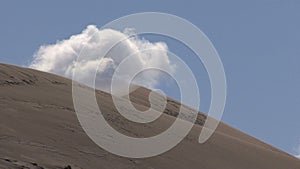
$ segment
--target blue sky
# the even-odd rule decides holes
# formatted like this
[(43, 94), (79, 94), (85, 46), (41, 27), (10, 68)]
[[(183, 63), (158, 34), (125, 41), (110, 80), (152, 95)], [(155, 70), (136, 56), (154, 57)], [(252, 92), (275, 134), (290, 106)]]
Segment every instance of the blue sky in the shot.
[[(188, 20), (200, 28), (210, 39), (219, 53), (225, 68), (228, 86), (227, 102), (223, 118), (224, 122), (268, 143), (292, 154), (297, 154), (296, 150), (300, 142), (300, 65), (300, 1), (284, 0), (230, 1), (202, 1), (196, 2), (158, 1), (139, 2), (129, 1), (92, 2), (54, 1), (45, 2), (35, 1), (12, 1), (2, 1), (0, 7), (0, 24), (1, 28), (0, 35), (0, 62), (24, 66), (30, 64), (33, 55), (41, 45), (54, 43), (58, 40), (64, 39), (81, 32), (88, 25), (93, 24), (100, 27), (109, 22), (122, 16), (138, 12), (163, 12), (173, 14)], [(209, 81), (201, 63), (194, 62), (188, 49), (176, 46), (181, 45), (165, 37), (145, 36), (148, 40), (159, 41), (164, 41), (168, 44), (170, 51), (180, 56), (194, 68), (198, 70), (198, 79), (202, 96), (201, 110), (207, 111), (209, 106)]]

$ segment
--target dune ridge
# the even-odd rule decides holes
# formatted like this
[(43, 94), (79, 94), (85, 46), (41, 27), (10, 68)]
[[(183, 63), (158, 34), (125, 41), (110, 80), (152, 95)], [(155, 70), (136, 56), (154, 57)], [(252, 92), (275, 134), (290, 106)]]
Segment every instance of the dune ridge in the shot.
[[(73, 107), (72, 96), (72, 84), (71, 80), (55, 75), (30, 69), (0, 63), (0, 168), (45, 168), (73, 168), (96, 169), (101, 168), (106, 169), (130, 169), (134, 168), (157, 169), (179, 169), (183, 168), (194, 169), (300, 169), (300, 160), (284, 152), (235, 129), (223, 123), (220, 124), (217, 130), (209, 141), (200, 145), (197, 141), (206, 117), (204, 113), (199, 112), (196, 123), (192, 130), (184, 140), (173, 149), (159, 156), (145, 159), (133, 159), (120, 157), (107, 152), (99, 147), (85, 134), (78, 121)], [(113, 105), (110, 94), (100, 91), (96, 91), (99, 106), (107, 121), (117, 130), (127, 135), (137, 137), (148, 137), (160, 133), (170, 126), (178, 114), (180, 103), (169, 97), (166, 109), (159, 119), (148, 124), (132, 123), (121, 116)], [(136, 108), (144, 110), (149, 106), (148, 95), (150, 91), (142, 87), (130, 94), (130, 99)]]

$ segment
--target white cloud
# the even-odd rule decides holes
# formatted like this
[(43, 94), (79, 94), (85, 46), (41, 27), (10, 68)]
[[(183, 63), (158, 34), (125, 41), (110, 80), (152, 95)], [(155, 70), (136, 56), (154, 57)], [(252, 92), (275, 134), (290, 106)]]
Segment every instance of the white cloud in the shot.
[[(110, 81), (116, 68), (124, 58), (131, 54), (134, 54), (133, 59), (125, 66), (129, 68), (136, 67), (142, 68), (147, 67), (155, 67), (169, 70), (173, 72), (175, 67), (170, 62), (168, 54), (168, 48), (165, 43), (161, 42), (152, 43), (144, 39), (137, 37), (130, 38), (123, 41), (109, 51), (104, 58), (99, 58), (99, 53), (102, 53), (115, 43), (131, 35), (133, 31), (132, 29), (128, 29), (123, 32), (110, 29), (99, 30), (95, 25), (89, 25), (81, 34), (74, 35), (67, 39), (59, 41), (55, 44), (41, 46), (34, 56), (34, 60), (29, 67), (43, 71), (49, 72), (71, 78), (76, 64), (81, 71), (80, 77), (80, 81), (85, 83), (91, 85), (87, 79), (91, 78), (92, 74), (91, 72), (98, 66), (97, 78), (96, 83), (98, 88), (108, 91), (110, 85)], [(155, 87), (161, 78), (161, 73), (155, 72), (146, 72), (141, 74), (136, 81), (138, 84), (149, 87)], [(77, 60), (77, 58), (83, 47), (85, 49), (83, 54), (84, 58)]]

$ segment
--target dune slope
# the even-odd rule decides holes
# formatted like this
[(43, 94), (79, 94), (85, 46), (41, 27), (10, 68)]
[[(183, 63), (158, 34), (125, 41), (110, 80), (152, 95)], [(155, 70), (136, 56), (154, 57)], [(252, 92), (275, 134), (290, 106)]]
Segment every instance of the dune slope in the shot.
[[(260, 141), (225, 124), (221, 123), (212, 137), (205, 144), (198, 144), (198, 138), (205, 118), (205, 114), (199, 113), (197, 121), (189, 135), (178, 145), (170, 151), (155, 157), (143, 159), (132, 159), (120, 157), (107, 152), (96, 145), (85, 133), (79, 123), (73, 108), (71, 80), (51, 74), (5, 64), (0, 64), (0, 168), (46, 168), (52, 169), (56, 168), (113, 169), (196, 169), (300, 169), (300, 160), (267, 144)], [(168, 104), (164, 114), (154, 122), (142, 125), (128, 121), (117, 113), (112, 103), (111, 95), (97, 90), (98, 103), (107, 121), (117, 130), (128, 135), (138, 137), (145, 137), (157, 134), (168, 128), (176, 117), (180, 103), (168, 98)], [(144, 88), (140, 88), (130, 95), (131, 100), (139, 110), (146, 109), (149, 105), (147, 93), (150, 91)]]

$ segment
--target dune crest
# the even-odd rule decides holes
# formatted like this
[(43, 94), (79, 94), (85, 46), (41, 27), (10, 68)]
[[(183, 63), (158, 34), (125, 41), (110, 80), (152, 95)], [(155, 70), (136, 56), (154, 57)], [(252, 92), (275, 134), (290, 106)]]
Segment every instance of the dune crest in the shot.
[[(81, 127), (75, 113), (72, 100), (72, 84), (71, 80), (51, 74), (30, 69), (4, 64), (0, 64), (0, 168), (30, 168), (35, 169), (40, 168), (83, 169), (128, 169), (180, 169), (184, 168), (191, 169), (300, 169), (300, 160), (286, 153), (235, 129), (221, 122), (213, 137), (203, 144), (198, 144), (198, 138), (206, 117), (204, 113), (199, 112), (196, 123), (187, 137), (173, 149), (161, 155), (152, 158), (138, 159), (123, 158), (107, 152), (96, 145), (86, 134)], [(155, 135), (167, 129), (174, 121), (178, 113), (178, 108), (181, 104), (169, 98), (166, 109), (159, 119), (148, 124), (141, 124), (130, 122), (121, 116), (113, 105), (110, 94), (100, 91), (96, 91), (99, 105), (107, 121), (117, 130), (127, 135), (137, 137), (147, 137)], [(131, 100), (136, 108), (146, 110), (149, 105), (148, 97), (149, 89), (140, 88), (130, 95)]]

